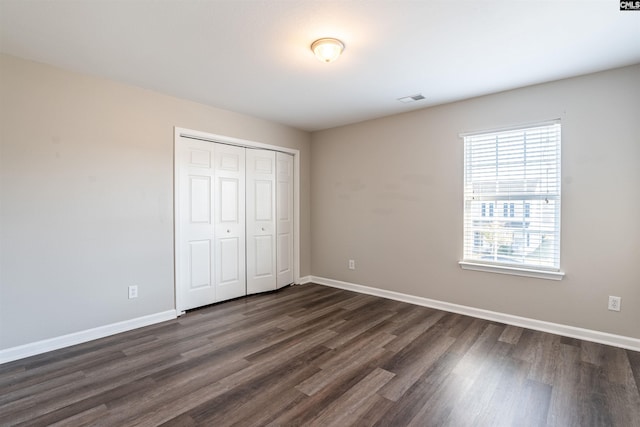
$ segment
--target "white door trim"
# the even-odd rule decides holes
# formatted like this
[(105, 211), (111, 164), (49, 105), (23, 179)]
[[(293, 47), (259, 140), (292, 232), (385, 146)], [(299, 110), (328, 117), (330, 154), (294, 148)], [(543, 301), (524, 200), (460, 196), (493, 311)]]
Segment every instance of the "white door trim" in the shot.
[[(179, 164), (175, 161), (176, 157), (177, 142), (180, 137), (192, 138), (215, 143), (220, 143), (239, 146), (247, 148), (253, 148), (264, 149), (292, 154), (294, 158), (294, 267), (294, 283), (300, 284), (300, 150), (268, 144), (247, 140), (178, 127), (174, 127), (174, 238), (174, 285), (175, 299), (179, 298), (176, 289), (177, 244), (175, 219), (178, 217), (177, 213), (178, 205), (175, 199), (176, 190), (175, 185)], [(176, 299), (175, 307), (179, 306)]]

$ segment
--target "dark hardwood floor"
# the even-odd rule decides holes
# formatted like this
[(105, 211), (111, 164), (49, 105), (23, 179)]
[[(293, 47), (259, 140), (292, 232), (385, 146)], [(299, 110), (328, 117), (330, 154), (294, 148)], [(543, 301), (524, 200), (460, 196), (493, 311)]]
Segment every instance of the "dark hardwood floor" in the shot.
[(349, 426), (640, 426), (640, 353), (535, 331), (317, 285), (293, 286), (271, 294), (252, 296), (196, 310), (174, 320), (22, 360), (0, 365), (0, 425), (211, 426)]

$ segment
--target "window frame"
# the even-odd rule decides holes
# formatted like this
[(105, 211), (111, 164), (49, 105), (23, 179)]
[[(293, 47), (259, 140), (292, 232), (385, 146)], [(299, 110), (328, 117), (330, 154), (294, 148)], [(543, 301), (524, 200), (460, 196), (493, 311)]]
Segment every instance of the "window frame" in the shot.
[[(459, 135), (464, 145), (463, 151), (464, 167), (463, 188), (466, 188), (469, 184), (467, 175), (468, 171), (467, 156), (468, 155), (466, 138), (471, 137), (497, 135), (504, 132), (524, 131), (535, 128), (554, 125), (560, 125), (560, 136), (557, 145), (558, 154), (557, 163), (557, 223), (554, 223), (554, 230), (557, 229), (558, 248), (557, 259), (557, 267), (549, 267), (541, 265), (526, 264), (522, 266), (512, 263), (488, 262), (472, 257), (465, 258), (469, 249), (469, 244), (475, 242), (477, 232), (469, 224), (472, 220), (466, 206), (468, 197), (467, 190), (463, 190), (463, 228), (462, 249), (463, 255), (458, 263), (463, 270), (471, 270), (529, 277), (552, 280), (562, 280), (565, 274), (560, 267), (561, 223), (561, 203), (562, 199), (561, 176), (562, 141), (562, 129), (560, 119), (548, 121), (540, 122), (504, 128), (484, 130), (475, 132), (463, 133)], [(509, 206), (505, 203), (499, 215), (510, 218), (513, 214), (513, 203), (508, 200)], [(531, 216), (531, 206), (529, 200), (523, 200), (523, 215)], [(491, 204), (487, 201), (483, 201), (482, 207), (485, 214)], [(473, 236), (467, 240), (468, 235)], [(532, 197), (536, 194), (531, 192)]]

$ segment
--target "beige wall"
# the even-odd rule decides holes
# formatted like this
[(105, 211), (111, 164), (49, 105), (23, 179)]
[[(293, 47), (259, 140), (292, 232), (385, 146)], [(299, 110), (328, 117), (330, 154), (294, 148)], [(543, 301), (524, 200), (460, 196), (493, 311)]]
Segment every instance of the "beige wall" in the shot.
[[(494, 311), (632, 337), (640, 338), (640, 122), (640, 65), (606, 72), (540, 85), (333, 129), (312, 134), (312, 275)], [(567, 276), (560, 282), (462, 270), (457, 264), (462, 254), (462, 215), (463, 146), (458, 133), (532, 123), (556, 118), (562, 118), (562, 171), (563, 181), (561, 265)], [(608, 295), (622, 296), (622, 312), (607, 311)], [(356, 271), (347, 270), (347, 259), (356, 259)]]
[[(173, 309), (173, 126), (181, 127), (293, 148), (301, 151), (301, 276), (313, 275), (531, 318), (640, 338), (640, 274), (635, 267), (640, 259), (640, 120), (640, 65), (484, 97), (311, 134), (271, 122), (7, 56), (0, 56), (0, 349), (6, 348)], [(558, 118), (563, 122), (563, 177), (562, 266), (567, 278), (558, 282), (460, 270), (457, 264), (462, 252), (462, 145), (458, 133)], [(606, 311), (607, 295), (622, 296), (622, 312)], [(137, 283), (141, 297), (135, 300), (126, 300), (126, 286)], [(356, 271), (346, 269), (349, 257), (357, 261)]]
[[(7, 56), (0, 56), (0, 349), (7, 348), (168, 310), (174, 309), (173, 253), (173, 126), (181, 127), (297, 149), (301, 152), (301, 275), (310, 275), (310, 137), (308, 133), (263, 120), (174, 98), (156, 93)], [(126, 298), (128, 284), (139, 285), (139, 298), (131, 301)]]

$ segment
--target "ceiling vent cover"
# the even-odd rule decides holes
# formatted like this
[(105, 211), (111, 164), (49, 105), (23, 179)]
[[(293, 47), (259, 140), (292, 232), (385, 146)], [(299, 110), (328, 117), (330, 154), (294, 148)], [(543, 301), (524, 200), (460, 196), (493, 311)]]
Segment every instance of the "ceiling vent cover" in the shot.
[(408, 96), (400, 98), (397, 100), (403, 103), (409, 103), (426, 99), (422, 94), (415, 94), (417, 95)]

